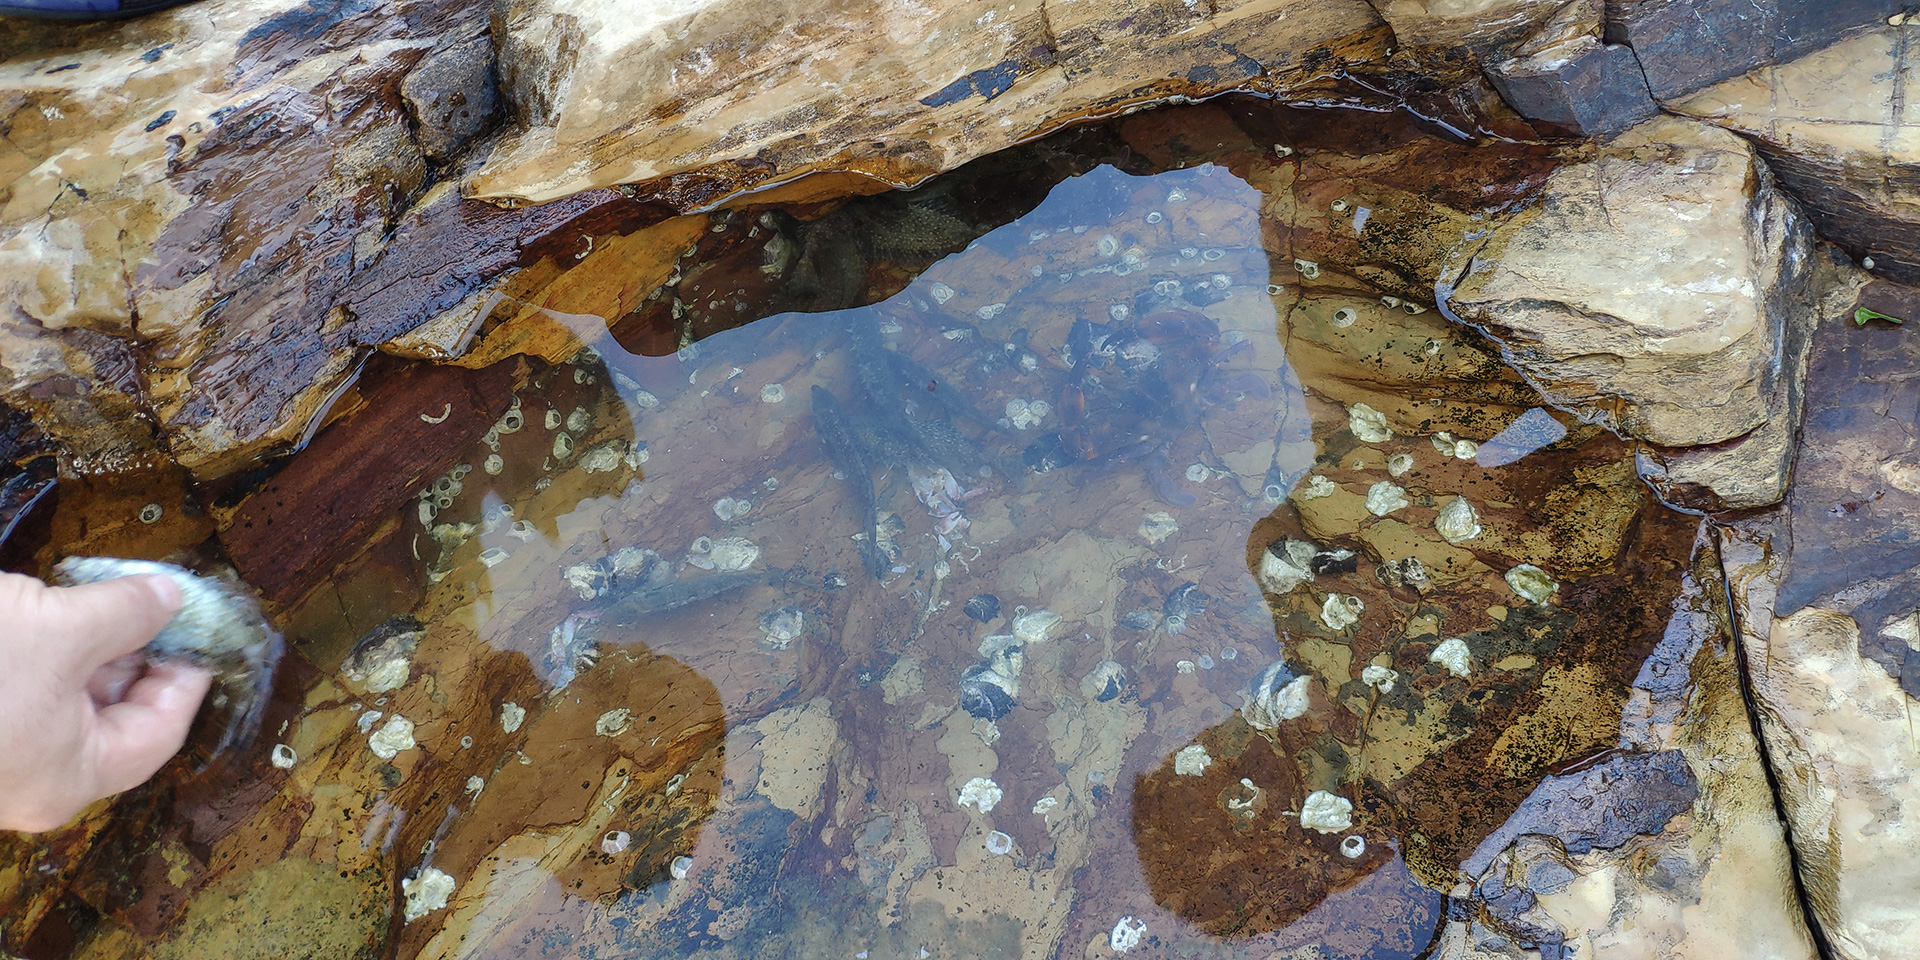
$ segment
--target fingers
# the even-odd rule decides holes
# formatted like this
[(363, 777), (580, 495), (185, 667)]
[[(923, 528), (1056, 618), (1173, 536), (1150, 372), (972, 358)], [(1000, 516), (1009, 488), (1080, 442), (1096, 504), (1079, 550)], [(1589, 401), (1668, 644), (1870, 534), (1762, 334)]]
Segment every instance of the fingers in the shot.
[(106, 793), (117, 793), (146, 781), (180, 749), (213, 677), (206, 669), (165, 661), (155, 664), (127, 689), (125, 700), (99, 709), (92, 747), (95, 753), (99, 789)]
[(117, 657), (98, 668), (88, 680), (87, 691), (97, 709), (125, 700), (128, 688), (146, 672), (146, 660), (142, 653), (134, 652)]
[(97, 668), (119, 656), (136, 651), (157, 635), (181, 606), (180, 586), (165, 576), (132, 576), (78, 586), (50, 589), (43, 598), (40, 611), (45, 629), (58, 631), (71, 646), (83, 678), (90, 676)]

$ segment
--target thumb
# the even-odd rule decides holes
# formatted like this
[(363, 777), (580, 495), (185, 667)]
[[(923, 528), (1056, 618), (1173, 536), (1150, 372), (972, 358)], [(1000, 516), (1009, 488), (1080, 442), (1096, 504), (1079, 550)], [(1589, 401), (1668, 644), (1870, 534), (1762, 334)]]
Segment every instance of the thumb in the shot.
[(118, 793), (146, 781), (181, 748), (201, 703), (211, 685), (212, 673), (202, 668), (171, 662), (157, 663), (127, 690), (124, 701), (99, 709), (92, 747), (96, 760), (96, 773), (101, 791)]
[(55, 588), (47, 592), (42, 610), (47, 620), (46, 627), (64, 634), (78, 661), (77, 666), (83, 678), (114, 658), (139, 649), (161, 631), (180, 608), (182, 601), (180, 587), (166, 576), (146, 575), (119, 578), (70, 587)]

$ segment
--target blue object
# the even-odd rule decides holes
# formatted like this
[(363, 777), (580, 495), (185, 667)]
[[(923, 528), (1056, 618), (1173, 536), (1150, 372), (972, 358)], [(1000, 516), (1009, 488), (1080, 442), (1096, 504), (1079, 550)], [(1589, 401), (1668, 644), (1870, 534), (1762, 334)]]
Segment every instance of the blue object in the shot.
[(0, 0), (0, 17), (6, 16), (89, 21), (131, 18), (182, 4), (190, 0)]

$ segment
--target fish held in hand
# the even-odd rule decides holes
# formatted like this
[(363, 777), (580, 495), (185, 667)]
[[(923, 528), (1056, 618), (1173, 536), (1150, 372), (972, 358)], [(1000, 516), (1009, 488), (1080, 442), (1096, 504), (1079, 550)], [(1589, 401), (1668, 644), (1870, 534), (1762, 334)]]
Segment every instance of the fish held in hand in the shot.
[(180, 661), (210, 669), (215, 676), (210, 702), (227, 717), (213, 754), (215, 758), (230, 748), (244, 749), (256, 734), (266, 707), (274, 671), (283, 651), (283, 640), (266, 619), (255, 597), (238, 581), (199, 576), (182, 567), (168, 563), (100, 557), (68, 557), (54, 566), (56, 581), (62, 585), (78, 585), (137, 575), (162, 575), (174, 581), (182, 591), (182, 605), (171, 621), (142, 649), (149, 661)]

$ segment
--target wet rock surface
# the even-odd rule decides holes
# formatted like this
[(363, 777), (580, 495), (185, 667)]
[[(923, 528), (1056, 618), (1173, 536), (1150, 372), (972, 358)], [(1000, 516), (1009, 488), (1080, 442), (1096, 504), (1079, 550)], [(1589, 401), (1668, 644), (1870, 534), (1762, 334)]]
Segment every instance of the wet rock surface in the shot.
[[(1913, 348), (1907, 331), (1882, 324), (1858, 326), (1852, 300), (1822, 315), (1811, 363), (1807, 414), (1792, 494), (1784, 508), (1729, 528), (1722, 536), (1736, 604), (1741, 614), (1747, 667), (1810, 901), (1836, 957), (1884, 957), (1912, 950), (1904, 891), (1914, 883), (1911, 864), (1892, 853), (1916, 817), (1914, 788), (1907, 777), (1912, 741), (1905, 731), (1915, 687), (1911, 587), (1917, 569), (1910, 538), (1913, 494), (1905, 472), (1913, 454), (1907, 414)], [(1859, 289), (1858, 302), (1897, 310), (1911, 301), (1912, 290), (1876, 281)]]
[[(268, 861), (329, 877), (328, 902), (383, 904), (366, 943), (401, 956), (554, 956), (598, 952), (1079, 956), (1148, 948), (1197, 955), (1447, 956), (1566, 948), (1721, 957), (1706, 942), (1807, 956), (1783, 844), (1734, 674), (1715, 568), (1697, 519), (1667, 510), (1637, 479), (1636, 445), (1551, 408), (1489, 340), (1448, 321), (1429, 298), (1455, 240), (1583, 155), (1521, 145), (1444, 143), (1386, 125), (1340, 144), (1315, 114), (1239, 103), (1140, 116), (943, 180), (920, 207), (879, 196), (822, 212), (791, 208), (673, 218), (507, 274), (441, 345), (457, 364), (373, 360), (304, 450), (277, 469), (202, 491), (199, 522), (151, 542), (162, 553), (196, 530), (262, 588), (293, 642), (256, 752), (227, 768), (105, 806), (69, 832), (7, 848), (19, 862), (62, 862), (5, 892), (28, 956), (200, 949), (216, 898), (233, 917), (273, 908), (249, 886)], [(1500, 192), (1462, 179), (1422, 197), (1434, 168), (1510, 172)], [(57, 529), (116, 504), (75, 494), (57, 504)], [(1180, 155), (1169, 138), (1199, 128), (1213, 138), (1208, 153)], [(859, 244), (811, 224), (874, 226)], [(1610, 884), (1630, 925), (1593, 906)], [(97, 885), (104, 871), (168, 884)]]
[[(0, 837), (0, 948), (23, 957), (204, 955), (246, 944), (309, 956), (741, 955), (1467, 957), (1908, 955), (1906, 724), (1916, 674), (1907, 334), (1920, 294), (1860, 271), (1907, 276), (1900, 96), (1909, 27), (1878, 3), (1259, 3), (1149, 12), (1046, 5), (916, 16), (696, 4), (647, 19), (582, 1), (478, 8), (202, 4), (126, 25), (7, 31), (0, 56), (0, 562), (39, 573), (67, 554), (134, 555), (242, 572), (292, 641), (256, 749), (196, 778), (186, 766), (44, 838)], [(1324, 112), (1241, 99), (1146, 112), (1002, 149), (1087, 116), (1237, 88), (1361, 111)]]
[[(1484, 243), (1468, 248), (1460, 273), (1440, 285), (1454, 314), (1504, 343), (1506, 356), (1552, 399), (1627, 435), (1662, 446), (1714, 445), (1745, 436), (1768, 423), (1776, 395), (1790, 395), (1804, 334), (1786, 332), (1801, 320), (1812, 250), (1812, 231), (1780, 193), (1748, 143), (1709, 126), (1662, 118), (1625, 133), (1592, 161), (1563, 167), (1547, 182), (1538, 205), (1495, 227)], [(1745, 492), (1724, 493), (1767, 504), (1785, 493), (1778, 453), (1771, 468)], [(1747, 465), (1766, 462), (1734, 452)]]
[(782, 6), (712, 0), (660, 9), (638, 19), (622, 5), (572, 0), (527, 0), (507, 6), (499, 16), (503, 77), (521, 126), (465, 184), (469, 195), (498, 201), (541, 202), (587, 189), (629, 183), (684, 210), (817, 171), (853, 173), (893, 185), (911, 185), (968, 160), (1051, 131), (1069, 121), (1175, 96), (1202, 97), (1238, 88), (1280, 92), (1321, 75), (1338, 63), (1383, 57), (1388, 33), (1369, 4), (1357, 1), (1248, 0), (1204, 9), (1025, 2), (984, 15), (970, 8), (930, 9), (906, 4), (846, 7), (803, 2)]
[(1913, 195), (1913, 126), (1901, 105), (1909, 64), (1910, 26), (1886, 26), (1882, 26), (1776, 66), (1759, 69), (1702, 91), (1674, 104), (1674, 110), (1725, 126), (1756, 140), (1786, 187), (1802, 200), (1822, 236), (1843, 247), (1856, 258), (1871, 257), (1877, 273), (1908, 284), (1920, 280), (1920, 250), (1915, 250), (1913, 214), (1901, 198)]

